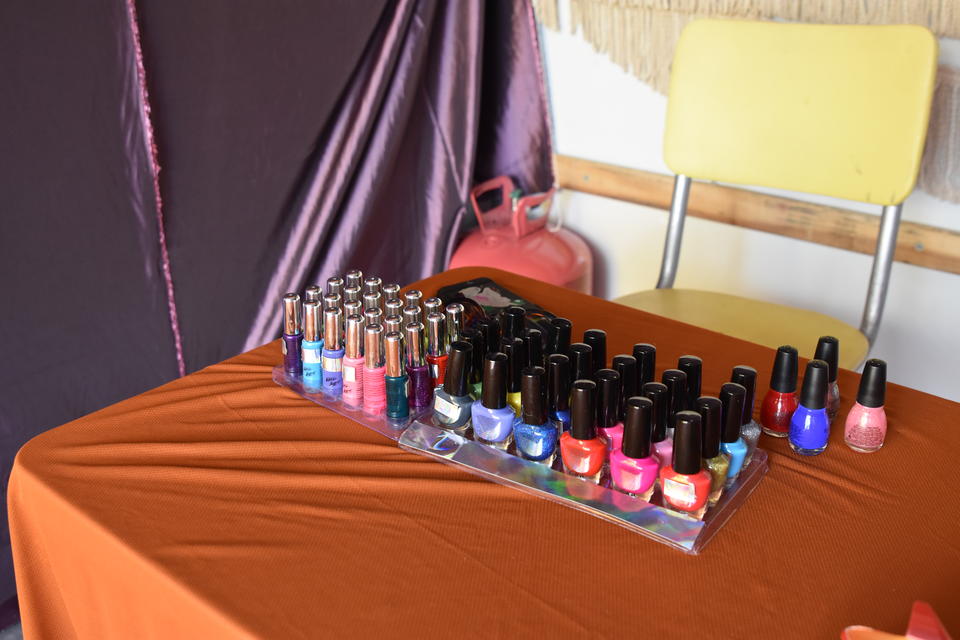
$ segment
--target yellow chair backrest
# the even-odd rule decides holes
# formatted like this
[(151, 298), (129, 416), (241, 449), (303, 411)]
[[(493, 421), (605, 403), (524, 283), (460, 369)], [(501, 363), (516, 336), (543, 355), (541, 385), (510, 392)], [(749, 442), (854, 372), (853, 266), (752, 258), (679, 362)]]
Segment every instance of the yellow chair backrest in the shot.
[(686, 27), (679, 41), (672, 67), (664, 144), (665, 163), (676, 173), (699, 179), (780, 188), (886, 205), (899, 204), (912, 190), (919, 170), (935, 79), (938, 43), (929, 30), (915, 25), (855, 26), (795, 24), (725, 20), (697, 20)]

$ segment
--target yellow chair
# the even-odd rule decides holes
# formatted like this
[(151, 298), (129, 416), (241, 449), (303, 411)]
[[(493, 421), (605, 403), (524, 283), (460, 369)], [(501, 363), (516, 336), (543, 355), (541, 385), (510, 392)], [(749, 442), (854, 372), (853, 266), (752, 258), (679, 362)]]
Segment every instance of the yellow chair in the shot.
[[(693, 21), (681, 34), (672, 67), (664, 145), (665, 161), (676, 176), (658, 288), (621, 297), (617, 302), (773, 347), (790, 343), (810, 358), (820, 335), (834, 335), (841, 340), (841, 366), (854, 369), (862, 362), (876, 336), (882, 314), (894, 252), (902, 202), (912, 190), (919, 170), (934, 85), (938, 42), (927, 29), (917, 26), (841, 26), (719, 20)], [(860, 330), (823, 314), (718, 293), (673, 289), (691, 178), (761, 186), (826, 195), (882, 205), (883, 213)]]

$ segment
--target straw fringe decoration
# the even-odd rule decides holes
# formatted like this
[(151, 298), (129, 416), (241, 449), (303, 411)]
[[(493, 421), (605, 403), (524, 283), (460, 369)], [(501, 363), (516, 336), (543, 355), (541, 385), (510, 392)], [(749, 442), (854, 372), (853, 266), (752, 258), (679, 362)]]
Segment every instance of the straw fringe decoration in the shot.
[[(662, 93), (668, 90), (670, 65), (677, 40), (685, 25), (698, 17), (725, 17), (751, 19), (778, 19), (801, 22), (848, 24), (919, 24), (928, 27), (938, 36), (960, 38), (960, 3), (955, 0), (570, 0), (570, 31), (581, 31), (583, 36), (596, 50), (609, 56), (612, 61)], [(928, 137), (918, 186), (936, 197), (960, 204), (960, 70), (940, 66)], [(533, 0), (538, 19), (547, 28), (559, 30), (557, 0)]]

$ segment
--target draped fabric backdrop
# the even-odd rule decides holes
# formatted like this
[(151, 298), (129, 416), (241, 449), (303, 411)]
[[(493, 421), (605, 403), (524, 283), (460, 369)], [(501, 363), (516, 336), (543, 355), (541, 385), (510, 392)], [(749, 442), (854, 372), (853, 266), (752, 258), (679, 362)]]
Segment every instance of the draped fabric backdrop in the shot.
[[(0, 105), (0, 268), (5, 297), (0, 309), (0, 425), (4, 483), (16, 450), (34, 434), (278, 336), (280, 294), (356, 266), (402, 284), (443, 269), (455, 243), (470, 185), (502, 173), (511, 174), (525, 190), (544, 190), (552, 184), (548, 123), (532, 11), (527, 1), (363, 0), (277, 0), (254, 2), (166, 0), (44, 1), (0, 4), (0, 79), (6, 98)], [(14, 594), (6, 524), (0, 527), (0, 600)]]
[[(956, 0), (568, 0), (570, 9), (568, 29), (580, 33), (598, 51), (609, 55), (611, 60), (663, 94), (667, 92), (673, 52), (681, 31), (692, 20), (705, 17), (777, 20), (800, 22), (851, 24), (920, 24), (930, 29), (938, 36), (960, 39), (960, 2)], [(939, 69), (929, 131), (918, 186), (933, 195), (951, 202), (960, 202), (960, 81), (960, 70), (943, 65)], [(556, 30), (560, 28), (558, 5), (562, 0), (534, 0), (538, 17), (544, 26)]]

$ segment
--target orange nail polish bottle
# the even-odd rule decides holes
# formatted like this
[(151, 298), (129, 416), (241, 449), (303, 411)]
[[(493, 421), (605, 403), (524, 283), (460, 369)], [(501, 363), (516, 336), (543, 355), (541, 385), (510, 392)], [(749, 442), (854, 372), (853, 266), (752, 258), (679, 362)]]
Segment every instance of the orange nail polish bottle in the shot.
[(606, 458), (607, 450), (606, 443), (597, 436), (596, 391), (596, 383), (591, 380), (578, 380), (572, 384), (571, 397), (571, 424), (570, 431), (563, 433), (560, 439), (561, 457), (567, 473), (597, 481)]
[(658, 482), (663, 496), (663, 506), (701, 520), (706, 510), (711, 488), (711, 475), (701, 467), (701, 418), (698, 413), (691, 411), (681, 411), (676, 413), (672, 463), (661, 468)]

